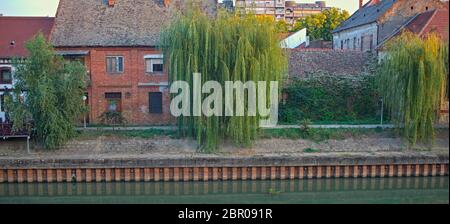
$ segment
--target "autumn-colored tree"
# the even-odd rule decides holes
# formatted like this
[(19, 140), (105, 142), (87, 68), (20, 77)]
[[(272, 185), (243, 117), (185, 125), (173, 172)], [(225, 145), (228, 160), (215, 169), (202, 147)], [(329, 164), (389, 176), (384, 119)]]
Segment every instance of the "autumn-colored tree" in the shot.
[(332, 9), (324, 10), (322, 13), (314, 14), (307, 16), (298, 20), (294, 26), (294, 32), (305, 28), (307, 29), (307, 33), (311, 40), (318, 40), (320, 39), (330, 41), (332, 40), (332, 30), (338, 27), (341, 23), (349, 18), (349, 14), (348, 11), (335, 8), (330, 8)]
[(291, 29), (289, 24), (284, 20), (279, 20), (281, 21), (277, 21), (276, 28), (279, 33), (288, 33), (290, 30)]

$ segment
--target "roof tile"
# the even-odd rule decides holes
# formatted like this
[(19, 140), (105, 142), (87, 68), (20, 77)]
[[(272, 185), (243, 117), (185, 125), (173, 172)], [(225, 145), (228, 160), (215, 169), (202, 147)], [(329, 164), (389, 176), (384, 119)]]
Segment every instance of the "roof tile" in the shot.
[[(54, 18), (50, 17), (12, 17), (0, 16), (0, 58), (27, 57), (27, 51), (25, 48), (25, 43), (32, 38), (41, 31), (44, 35), (44, 36), (48, 37), (51, 31), (52, 27), (54, 23)], [(14, 46), (10, 45), (12, 41), (16, 42)]]

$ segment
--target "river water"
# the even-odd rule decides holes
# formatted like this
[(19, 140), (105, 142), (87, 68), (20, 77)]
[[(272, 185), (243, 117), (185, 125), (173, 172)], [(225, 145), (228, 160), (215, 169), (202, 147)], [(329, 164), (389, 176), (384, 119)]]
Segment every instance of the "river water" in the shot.
[(449, 177), (404, 177), (402, 178), (362, 178), (330, 179), (286, 180), (265, 181), (261, 180), (251, 181), (222, 181), (200, 182), (143, 182), (83, 183), (56, 183), (16, 184), (0, 184), (0, 204), (16, 203), (42, 203), (46, 204), (61, 203), (167, 203), (173, 204), (194, 203), (227, 203), (246, 204), (250, 203), (271, 204), (285, 203), (298, 204), (305, 204), (318, 203), (322, 204), (339, 203), (400, 203), (405, 204), (428, 203), (449, 203)]

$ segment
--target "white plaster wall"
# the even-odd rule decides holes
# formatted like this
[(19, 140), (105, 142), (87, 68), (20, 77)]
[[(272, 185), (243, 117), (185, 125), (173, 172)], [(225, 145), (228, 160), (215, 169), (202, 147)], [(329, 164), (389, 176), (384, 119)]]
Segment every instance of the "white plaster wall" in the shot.
[[(0, 84), (0, 89), (8, 89), (12, 89), (12, 88), (14, 84), (14, 70), (12, 66), (13, 65), (0, 65), (0, 68), (5, 68), (3, 67), (10, 68), (11, 68), (11, 71), (13, 79), (13, 84)], [(1, 111), (0, 112), (0, 120), (4, 121), (5, 119), (5, 113)], [(2, 95), (5, 93), (1, 90), (0, 91), (0, 95)], [(0, 108), (3, 108), (4, 105), (1, 105), (1, 101), (0, 103)]]
[[(356, 46), (356, 50), (361, 50), (361, 37), (365, 36), (364, 40), (364, 44), (363, 51), (367, 51), (370, 50), (370, 41), (369, 36), (373, 34), (373, 48), (375, 48), (377, 44), (377, 23), (373, 23), (369, 24), (349, 29), (338, 32), (333, 34), (333, 49), (341, 49), (341, 40), (344, 44), (342, 49), (354, 49), (354, 46)], [(356, 45), (354, 45), (354, 42), (356, 36)]]
[(307, 32), (306, 28), (300, 30), (286, 38), (287, 39), (282, 40), (280, 44), (282, 48), (287, 48), (292, 49), (297, 47), (304, 43), (307, 45), (309, 44), (308, 39), (306, 34)]

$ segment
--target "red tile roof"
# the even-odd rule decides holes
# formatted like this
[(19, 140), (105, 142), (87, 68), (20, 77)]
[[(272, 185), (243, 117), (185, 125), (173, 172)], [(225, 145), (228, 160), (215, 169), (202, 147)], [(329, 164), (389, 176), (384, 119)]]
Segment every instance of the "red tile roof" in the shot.
[[(0, 58), (24, 57), (28, 55), (24, 45), (30, 39), (40, 31), (48, 38), (54, 23), (54, 18), (50, 17), (12, 17), (0, 16)], [(10, 43), (14, 40), (15, 44), (13, 47)]]
[(428, 33), (433, 32), (437, 33), (442, 39), (447, 40), (449, 39), (449, 13), (448, 9), (440, 9), (426, 12), (419, 15), (413, 19), (410, 23), (405, 26), (406, 29), (420, 36), (426, 36)]

